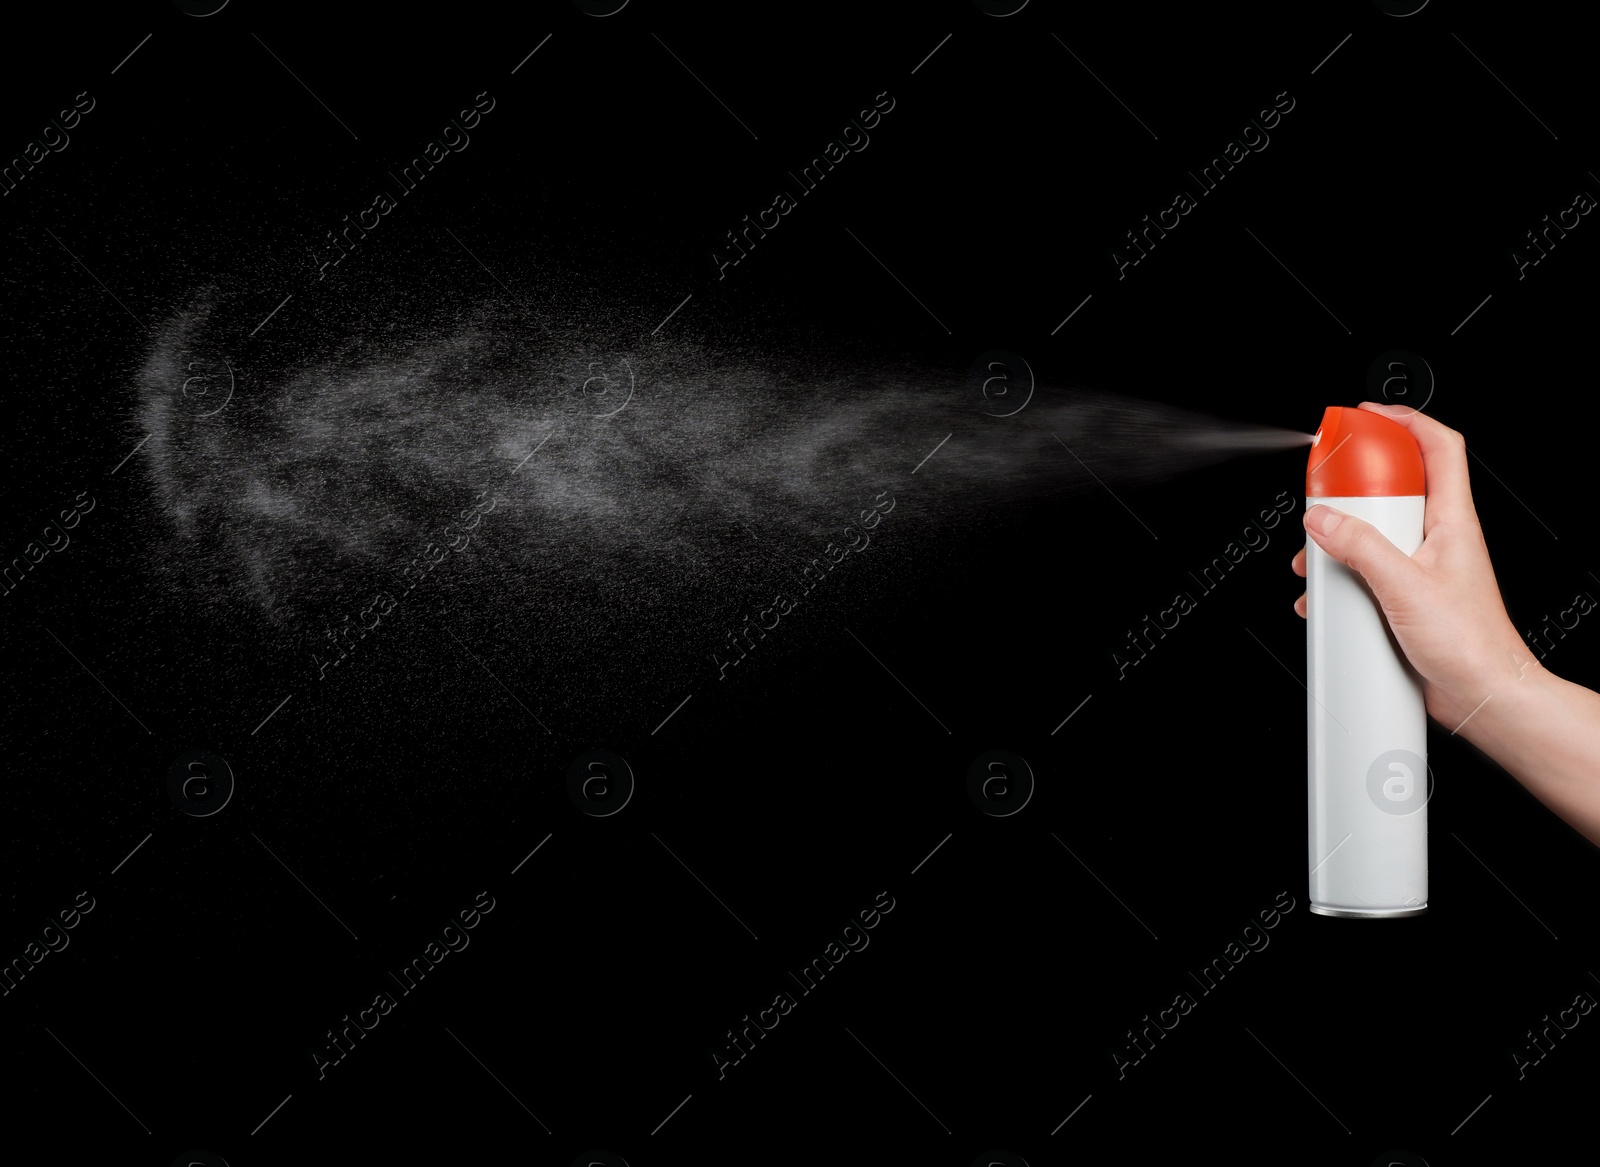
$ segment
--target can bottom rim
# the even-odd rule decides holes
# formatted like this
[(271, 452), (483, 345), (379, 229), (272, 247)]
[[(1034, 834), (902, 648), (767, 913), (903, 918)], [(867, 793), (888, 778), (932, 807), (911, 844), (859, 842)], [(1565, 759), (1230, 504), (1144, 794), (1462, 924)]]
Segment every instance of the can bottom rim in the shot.
[(1418, 907), (1384, 910), (1360, 910), (1335, 908), (1311, 904), (1309, 908), (1310, 912), (1317, 915), (1340, 918), (1378, 919), (1415, 917), (1426, 914), (1429, 909), (1427, 904)]

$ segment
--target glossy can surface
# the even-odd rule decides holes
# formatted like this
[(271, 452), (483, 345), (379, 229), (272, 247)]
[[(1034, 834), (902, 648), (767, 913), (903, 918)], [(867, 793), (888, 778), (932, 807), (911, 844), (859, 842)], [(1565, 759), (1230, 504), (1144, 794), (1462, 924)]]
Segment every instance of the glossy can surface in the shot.
[[(1431, 793), (1426, 746), (1427, 718), (1421, 681), (1396, 644), (1375, 598), (1357, 573), (1333, 559), (1307, 539), (1308, 779), (1308, 852), (1310, 911), (1320, 915), (1374, 919), (1425, 914), (1428, 902), (1427, 802)], [(1404, 553), (1413, 555), (1422, 542), (1425, 496), (1307, 498), (1307, 507), (1323, 503), (1373, 524)]]

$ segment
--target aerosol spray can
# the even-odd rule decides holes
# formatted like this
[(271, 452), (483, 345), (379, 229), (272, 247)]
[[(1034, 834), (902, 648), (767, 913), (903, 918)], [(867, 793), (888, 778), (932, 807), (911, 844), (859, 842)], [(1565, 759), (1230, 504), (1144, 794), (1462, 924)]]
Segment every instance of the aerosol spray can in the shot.
[[(1308, 538), (1306, 546), (1310, 912), (1328, 917), (1400, 918), (1427, 912), (1427, 802), (1431, 792), (1426, 757), (1426, 715), (1422, 682), (1397, 645), (1374, 596), (1359, 574), (1333, 559)], [(1306, 507), (1323, 503), (1369, 522), (1408, 556), (1423, 542), (1425, 479), (1421, 451), (1405, 427), (1380, 414), (1355, 408), (1329, 407), (1313, 440), (1307, 471)]]

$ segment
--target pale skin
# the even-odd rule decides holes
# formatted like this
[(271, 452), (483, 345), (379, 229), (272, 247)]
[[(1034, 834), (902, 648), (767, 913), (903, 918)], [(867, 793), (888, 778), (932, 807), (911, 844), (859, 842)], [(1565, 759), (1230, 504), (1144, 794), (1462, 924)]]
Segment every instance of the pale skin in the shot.
[[(1487, 754), (1549, 808), (1594, 844), (1600, 845), (1600, 695), (1546, 671), (1512, 624), (1500, 594), (1470, 492), (1466, 448), (1461, 434), (1407, 407), (1364, 402), (1360, 408), (1388, 416), (1408, 429), (1422, 450), (1428, 489), (1422, 546), (1409, 558), (1367, 522), (1318, 503), (1307, 510), (1302, 521), (1309, 537), (1333, 558), (1361, 574), (1379, 603), (1396, 640), (1423, 681), (1428, 715)], [(1291, 562), (1296, 575), (1306, 576), (1305, 548)], [(1307, 600), (1303, 593), (1293, 607), (1304, 618)]]

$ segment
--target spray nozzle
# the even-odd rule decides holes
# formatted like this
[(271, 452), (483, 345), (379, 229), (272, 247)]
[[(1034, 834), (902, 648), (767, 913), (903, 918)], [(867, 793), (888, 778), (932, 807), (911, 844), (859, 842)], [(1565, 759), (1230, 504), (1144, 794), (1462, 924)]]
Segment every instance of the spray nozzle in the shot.
[(1312, 450), (1307, 464), (1307, 497), (1367, 497), (1425, 495), (1425, 478), (1420, 448), (1405, 427), (1385, 415), (1355, 408), (1329, 406), (1312, 441)]

